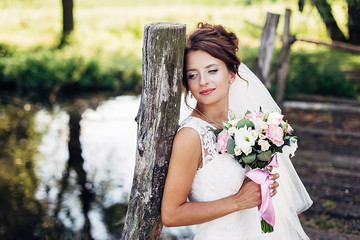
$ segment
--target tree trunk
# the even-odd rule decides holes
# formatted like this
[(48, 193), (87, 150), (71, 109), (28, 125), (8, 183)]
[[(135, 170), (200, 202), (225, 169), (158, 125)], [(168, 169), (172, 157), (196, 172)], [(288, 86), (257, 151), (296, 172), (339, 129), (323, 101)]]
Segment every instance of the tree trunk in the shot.
[(62, 0), (63, 14), (63, 27), (61, 40), (60, 45), (59, 47), (63, 46), (66, 42), (68, 35), (72, 32), (74, 28), (73, 11), (73, 0)]
[(268, 12), (265, 25), (262, 34), (261, 40), (261, 44), (259, 50), (258, 57), (256, 60), (256, 64), (255, 73), (268, 89), (272, 88), (271, 87), (271, 81), (269, 77), (270, 67), (271, 62), (273, 54), (274, 45), (276, 34), (276, 30), (278, 23), (280, 15), (271, 13)]
[(291, 11), (290, 9), (286, 9), (284, 30), (282, 38), (282, 48), (280, 53), (279, 62), (280, 65), (278, 71), (278, 85), (276, 99), (277, 103), (281, 106), (283, 101), (286, 83), (286, 78), (287, 78), (290, 59), (290, 48), (292, 44), (294, 41), (294, 37), (290, 36), (290, 21)]
[(342, 32), (339, 28), (335, 19), (333, 15), (332, 16), (332, 11), (331, 7), (326, 0), (311, 0), (313, 5), (315, 5), (322, 19), (326, 26), (328, 33), (330, 37), (333, 41), (338, 41), (347, 42), (347, 40)]
[(126, 240), (139, 239), (159, 239), (162, 228), (161, 215), (161, 200), (171, 152), (172, 142), (178, 127), (181, 92), (181, 84), (184, 54), (186, 26), (182, 24), (174, 23), (153, 23), (145, 26), (144, 31), (143, 60), (143, 80), (141, 101), (139, 110), (136, 119), (138, 126), (136, 161), (133, 182), (122, 239)]
[(349, 42), (353, 44), (360, 45), (360, 0), (347, 0), (348, 8), (348, 22), (349, 38)]
[(67, 35), (70, 34), (74, 27), (73, 14), (73, 0), (62, 0), (63, 12), (63, 35)]

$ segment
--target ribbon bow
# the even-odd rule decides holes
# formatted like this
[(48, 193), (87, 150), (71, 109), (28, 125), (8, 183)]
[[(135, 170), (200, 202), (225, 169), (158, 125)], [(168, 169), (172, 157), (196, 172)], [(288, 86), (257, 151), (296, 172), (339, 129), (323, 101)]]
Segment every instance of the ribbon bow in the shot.
[[(261, 185), (262, 201), (261, 205), (259, 207), (260, 214), (263, 219), (269, 224), (274, 227), (275, 221), (275, 213), (273, 205), (271, 199), (271, 192), (268, 186), (274, 182), (274, 180), (270, 180), (269, 177), (271, 174), (268, 170), (265, 171), (261, 169), (257, 168), (250, 171), (245, 174), (249, 178), (256, 183)], [(268, 164), (268, 166), (278, 167), (278, 162), (276, 152), (271, 158), (271, 159)]]

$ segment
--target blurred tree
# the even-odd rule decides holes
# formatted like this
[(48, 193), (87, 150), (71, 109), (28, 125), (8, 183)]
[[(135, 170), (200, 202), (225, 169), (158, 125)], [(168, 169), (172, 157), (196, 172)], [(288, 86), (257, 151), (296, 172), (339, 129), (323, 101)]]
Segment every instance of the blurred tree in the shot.
[(61, 48), (65, 43), (66, 45), (67, 39), (68, 37), (73, 30), (74, 28), (73, 9), (73, 0), (62, 0), (63, 16), (63, 28), (61, 40), (60, 45), (59, 47)]
[[(332, 13), (332, 9), (330, 5), (327, 0), (310, 0), (312, 4), (316, 7), (322, 19), (325, 24), (330, 38), (334, 41), (338, 41), (350, 43), (360, 45), (360, 0), (346, 0), (347, 5), (348, 7), (347, 12), (348, 18), (348, 22), (347, 24), (349, 37), (347, 39), (338, 26), (337, 22)], [(305, 0), (299, 0), (298, 2), (299, 6), (299, 10), (302, 11), (303, 9)]]
[(40, 182), (36, 170), (36, 159), (37, 149), (42, 137), (42, 133), (36, 130), (35, 119), (37, 111), (28, 104), (21, 108), (21, 104), (18, 100), (18, 104), (8, 104), (1, 102), (0, 107), (0, 212), (0, 239), (15, 240), (62, 239), (75, 239), (75, 235), (72, 230), (66, 227), (59, 219), (51, 215), (51, 207), (48, 201), (49, 195), (47, 195), (47, 199), (38, 199), (36, 196)]

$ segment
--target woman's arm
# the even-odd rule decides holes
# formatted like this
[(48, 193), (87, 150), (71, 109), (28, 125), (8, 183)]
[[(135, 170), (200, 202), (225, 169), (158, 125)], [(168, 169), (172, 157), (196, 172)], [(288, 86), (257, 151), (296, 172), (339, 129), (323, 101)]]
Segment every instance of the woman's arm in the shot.
[(261, 203), (261, 194), (259, 185), (251, 181), (245, 182), (237, 194), (219, 200), (207, 202), (187, 202), (187, 198), (190, 191), (193, 180), (201, 160), (201, 146), (200, 137), (194, 129), (188, 128), (182, 128), (176, 135), (174, 140), (170, 162), (164, 190), (161, 209), (162, 221), (165, 226), (180, 226), (198, 224), (202, 223), (224, 216), (228, 214), (242, 209), (251, 208), (257, 206)]

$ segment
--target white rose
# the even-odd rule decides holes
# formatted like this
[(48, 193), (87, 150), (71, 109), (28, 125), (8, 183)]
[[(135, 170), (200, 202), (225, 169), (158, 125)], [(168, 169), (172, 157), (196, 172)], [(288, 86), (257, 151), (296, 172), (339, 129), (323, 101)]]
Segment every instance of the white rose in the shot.
[(237, 128), (233, 126), (228, 129), (228, 134), (231, 136), (233, 136), (235, 133), (237, 129), (235, 129)]
[(234, 150), (235, 155), (237, 156), (241, 155), (242, 151), (241, 150), (237, 145)]
[(266, 129), (268, 128), (268, 124), (261, 119), (257, 118), (253, 123), (254, 123), (255, 129), (257, 129), (261, 130)]
[(266, 138), (266, 136), (262, 133), (259, 134), (259, 139), (263, 139), (262, 140)]
[(277, 124), (281, 123), (282, 119), (283, 119), (283, 115), (279, 113), (275, 112), (273, 112), (269, 114), (267, 122), (269, 124), (274, 124), (279, 125)]
[(228, 122), (233, 126), (236, 126), (239, 120), (240, 119), (234, 119)]
[(241, 148), (241, 149), (244, 153), (246, 156), (252, 152), (252, 147), (250, 146), (246, 147)]
[(270, 147), (271, 146), (267, 140), (260, 139), (258, 142), (258, 143), (261, 147), (262, 152), (263, 151), (267, 151)]
[(251, 135), (250, 131), (250, 127), (248, 130), (246, 126), (245, 127), (238, 129), (235, 131), (234, 138), (236, 146), (238, 146), (241, 150), (243, 152), (247, 155), (252, 151), (252, 146), (256, 145), (255, 144), (255, 138)]
[(252, 137), (256, 140), (258, 136), (258, 135), (257, 131), (253, 130), (249, 133), (251, 133)]

